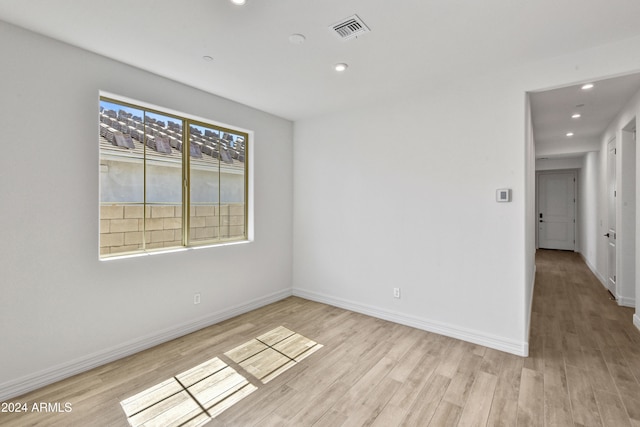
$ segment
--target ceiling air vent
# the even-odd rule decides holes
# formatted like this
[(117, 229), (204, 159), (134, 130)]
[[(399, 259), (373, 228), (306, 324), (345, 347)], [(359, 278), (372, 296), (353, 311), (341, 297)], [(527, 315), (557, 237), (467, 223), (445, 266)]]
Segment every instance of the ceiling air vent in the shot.
[(370, 30), (366, 25), (356, 14), (352, 16), (344, 19), (337, 23), (330, 26), (330, 28), (340, 39), (347, 40), (353, 38), (370, 31)]

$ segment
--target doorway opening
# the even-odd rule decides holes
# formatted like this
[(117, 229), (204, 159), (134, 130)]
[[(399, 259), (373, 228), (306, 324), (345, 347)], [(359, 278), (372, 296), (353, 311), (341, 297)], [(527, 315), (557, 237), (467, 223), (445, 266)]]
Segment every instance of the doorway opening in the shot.
[[(637, 251), (640, 244), (640, 221), (636, 211), (640, 204), (637, 200), (640, 158), (636, 142), (637, 114), (640, 109), (640, 73), (636, 72), (615, 77), (570, 84), (528, 93), (531, 128), (530, 132), (535, 160), (535, 172), (529, 175), (532, 189), (529, 200), (535, 204), (535, 214), (528, 217), (528, 225), (535, 228), (536, 248), (548, 248), (577, 251), (593, 273), (621, 306), (636, 307), (637, 311), (634, 321), (640, 330), (639, 304), (637, 298), (640, 293), (640, 278), (636, 278), (640, 263), (640, 255)], [(574, 208), (573, 247), (565, 244), (570, 240), (571, 226), (548, 224), (552, 212), (546, 212), (545, 202), (564, 207), (558, 211), (566, 213), (567, 203), (557, 203), (557, 199), (567, 191), (566, 184), (556, 173), (572, 171), (576, 177), (576, 183), (573, 189), (576, 201)], [(557, 180), (551, 185), (545, 174)], [(585, 91), (582, 83), (592, 83)], [(547, 194), (550, 186), (555, 186), (551, 195)], [(558, 237), (549, 238), (553, 229)]]

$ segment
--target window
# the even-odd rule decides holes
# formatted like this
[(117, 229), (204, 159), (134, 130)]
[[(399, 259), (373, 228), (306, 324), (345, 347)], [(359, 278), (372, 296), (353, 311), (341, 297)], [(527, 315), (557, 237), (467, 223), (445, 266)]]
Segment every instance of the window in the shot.
[(247, 240), (247, 159), (248, 133), (242, 132), (101, 96), (99, 116), (100, 188), (100, 257), (105, 258), (110, 256), (181, 247)]

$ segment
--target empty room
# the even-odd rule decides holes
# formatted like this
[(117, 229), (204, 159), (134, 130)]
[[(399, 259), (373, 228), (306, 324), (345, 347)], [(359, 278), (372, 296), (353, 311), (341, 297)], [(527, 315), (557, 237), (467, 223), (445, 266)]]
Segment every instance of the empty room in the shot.
[(640, 271), (637, 122), (640, 111), (640, 3), (625, 1), (422, 1), (198, 0), (190, 1), (0, 0), (0, 219), (4, 229), (0, 251), (0, 425), (15, 426), (340, 426), (557, 425), (640, 426)]

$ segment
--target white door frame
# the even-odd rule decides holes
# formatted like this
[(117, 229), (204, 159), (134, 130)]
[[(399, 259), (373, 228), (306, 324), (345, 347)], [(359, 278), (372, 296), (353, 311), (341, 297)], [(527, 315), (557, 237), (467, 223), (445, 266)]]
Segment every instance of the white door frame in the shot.
[(579, 237), (577, 230), (579, 229), (578, 224), (579, 219), (577, 214), (578, 198), (578, 169), (558, 169), (556, 170), (544, 170), (536, 171), (535, 176), (536, 183), (535, 194), (535, 207), (536, 211), (535, 218), (535, 227), (536, 249), (540, 249), (539, 242), (539, 212), (540, 206), (539, 202), (540, 198), (540, 190), (539, 179), (540, 175), (550, 174), (567, 173), (573, 174), (574, 180), (574, 193), (576, 201), (574, 204), (574, 237), (575, 241), (574, 246), (574, 252), (578, 252), (579, 242)]
[(606, 226), (607, 233), (604, 235), (607, 239), (606, 260), (607, 258), (606, 287), (618, 302), (619, 301), (618, 282), (617, 277), (619, 269), (619, 248), (617, 240), (617, 236), (620, 210), (618, 204), (618, 188), (619, 168), (618, 161), (621, 157), (617, 155), (618, 147), (618, 139), (615, 137), (611, 137), (606, 144), (606, 184), (607, 228)]
[(618, 180), (617, 221), (618, 240), (617, 245), (617, 293), (616, 297), (619, 305), (635, 308), (637, 299), (636, 290), (636, 196), (637, 187), (636, 154), (636, 143), (634, 135), (637, 120), (633, 118), (628, 124), (621, 128), (617, 138), (619, 142), (617, 146), (618, 150), (617, 162)]

